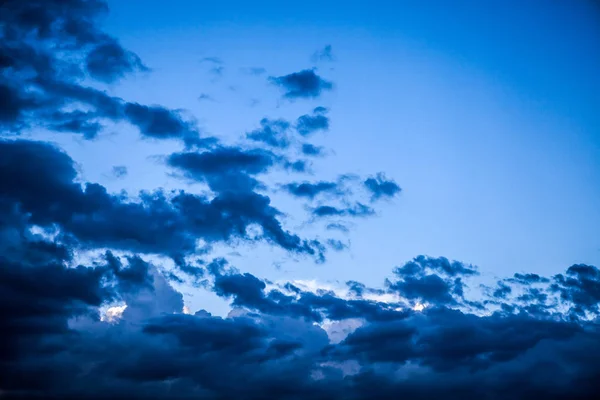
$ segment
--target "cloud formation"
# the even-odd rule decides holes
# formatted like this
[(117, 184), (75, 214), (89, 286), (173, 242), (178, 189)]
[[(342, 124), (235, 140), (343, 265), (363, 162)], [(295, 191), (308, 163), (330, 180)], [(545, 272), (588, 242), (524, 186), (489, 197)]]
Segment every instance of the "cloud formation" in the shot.
[(261, 142), (271, 147), (280, 148), (287, 148), (290, 144), (290, 139), (287, 134), (290, 127), (290, 123), (282, 119), (272, 120), (264, 118), (260, 122), (261, 127), (246, 134), (247, 139), (257, 142)]
[(332, 46), (328, 44), (321, 49), (317, 51), (315, 51), (311, 57), (311, 61), (314, 62), (330, 62), (335, 61), (335, 58), (333, 54), (332, 47)]
[(392, 180), (388, 180), (383, 173), (378, 173), (376, 176), (367, 178), (364, 182), (365, 187), (369, 190), (372, 196), (371, 199), (373, 201), (386, 197), (391, 198), (397, 195), (401, 190), (400, 186)]
[(304, 136), (308, 136), (318, 131), (327, 131), (329, 128), (329, 119), (326, 115), (329, 110), (323, 107), (318, 107), (313, 110), (312, 116), (311, 114), (306, 114), (299, 117), (296, 122), (296, 129), (300, 135)]
[(125, 121), (137, 127), (144, 137), (156, 139), (179, 139), (189, 146), (205, 145), (195, 124), (182, 118), (179, 112), (159, 106), (149, 106), (127, 101), (109, 95), (104, 91), (84, 83), (87, 78), (102, 83), (113, 83), (134, 72), (149, 71), (136, 54), (121, 47), (117, 40), (98, 28), (95, 19), (109, 9), (104, 2), (96, 0), (71, 0), (27, 1), (9, 0), (4, 3), (0, 15), (2, 21), (0, 51), (0, 91), (3, 100), (0, 113), (0, 128), (2, 134), (15, 135), (25, 129), (42, 127), (55, 132), (67, 132), (79, 134), (86, 139), (93, 139), (110, 123)]
[[(295, 130), (302, 136), (330, 128), (325, 108), (319, 107), (292, 123), (267, 118), (239, 144), (227, 144), (206, 136), (181, 112), (162, 105), (148, 105), (113, 97), (98, 87), (126, 78), (128, 74), (149, 70), (138, 57), (96, 26), (96, 18), (109, 10), (100, 0), (8, 0), (0, 8), (0, 124), (3, 136), (0, 140), (0, 395), (4, 399), (167, 399), (178, 398), (259, 400), (336, 399), (520, 399), (585, 400), (595, 398), (600, 370), (600, 269), (578, 263), (551, 277), (520, 271), (496, 282), (494, 287), (478, 290), (479, 268), (465, 262), (420, 255), (394, 269), (378, 288), (353, 280), (344, 283), (290, 280), (272, 281), (237, 269), (231, 262), (211, 254), (211, 246), (265, 242), (292, 256), (304, 255), (323, 263), (326, 250), (344, 251), (349, 244), (334, 238), (308, 238), (283, 224), (285, 215), (273, 204), (266, 175), (273, 172), (306, 173), (308, 162), (293, 158), (282, 137)], [(111, 193), (106, 186), (82, 179), (74, 159), (57, 145), (14, 137), (40, 127), (52, 133), (74, 132), (89, 140), (98, 137), (106, 125), (123, 121), (137, 127), (142, 137), (157, 140), (175, 139), (182, 148), (163, 157), (164, 164), (193, 186), (186, 190)], [(372, 201), (397, 196), (401, 187), (381, 173), (364, 179), (343, 175), (337, 180), (288, 180), (278, 186), (294, 198), (309, 202), (312, 218), (327, 219), (326, 235), (350, 230), (343, 218), (366, 217), (377, 212), (354, 194), (367, 191)], [(288, 98), (314, 98), (333, 87), (311, 69), (272, 79)], [(228, 302), (232, 310), (225, 316), (214, 316), (204, 310), (189, 310), (176, 286), (207, 291)], [(322, 149), (304, 142), (301, 149), (304, 155), (319, 155)], [(125, 166), (114, 166), (112, 172), (118, 178), (128, 173)], [(221, 65), (220, 59), (204, 59), (212, 65)]]
[(313, 70), (306, 69), (286, 75), (277, 77), (271, 76), (268, 80), (273, 84), (281, 88), (284, 92), (284, 97), (289, 99), (310, 98), (319, 98), (324, 91), (331, 91), (333, 88), (333, 83), (322, 78)]

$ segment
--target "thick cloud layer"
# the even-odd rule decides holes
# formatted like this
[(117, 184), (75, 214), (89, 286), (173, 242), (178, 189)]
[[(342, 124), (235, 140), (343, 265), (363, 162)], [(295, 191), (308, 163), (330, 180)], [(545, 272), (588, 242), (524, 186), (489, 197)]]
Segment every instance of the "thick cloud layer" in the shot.
[[(484, 399), (595, 399), (600, 375), (600, 269), (579, 263), (552, 277), (517, 272), (489, 287), (480, 285), (478, 268), (467, 263), (422, 255), (394, 269), (378, 288), (352, 280), (334, 288), (294, 280), (273, 282), (240, 270), (223, 258), (211, 258), (211, 246), (263, 241), (293, 255), (304, 255), (322, 263), (327, 248), (343, 252), (349, 245), (339, 240), (309, 238), (284, 226), (284, 216), (267, 194), (272, 188), (263, 177), (274, 171), (300, 174), (307, 170), (307, 161), (292, 157), (294, 140), (330, 128), (326, 109), (321, 106), (291, 122), (267, 117), (238, 144), (227, 144), (202, 136), (195, 124), (167, 106), (133, 103), (107, 94), (98, 85), (116, 82), (131, 73), (151, 71), (139, 58), (97, 27), (95, 18), (109, 10), (104, 2), (93, 0), (12, 1), (5, 1), (0, 8), (0, 123), (4, 137), (0, 144), (0, 397), (8, 399), (168, 399), (172, 398), (225, 399)], [(75, 161), (57, 146), (43, 141), (14, 138), (39, 126), (54, 133), (74, 132), (88, 139), (96, 138), (108, 123), (128, 121), (146, 138), (179, 140), (182, 149), (164, 157), (164, 165), (200, 190), (168, 192), (160, 188), (138, 193), (112, 193), (100, 183), (82, 182)], [(364, 179), (345, 174), (336, 180), (295, 179), (276, 185), (294, 200), (304, 202), (311, 220), (327, 220), (326, 230), (349, 231), (345, 218), (373, 216), (377, 199), (396, 197), (401, 187), (381, 173)], [(317, 97), (334, 86), (310, 69), (271, 79), (291, 99)], [(227, 317), (214, 316), (203, 310), (189, 311), (172, 283), (189, 284), (189, 290), (208, 290), (233, 306)], [(303, 142), (301, 153), (313, 156), (322, 154), (322, 148)], [(218, 75), (222, 72), (222, 61), (211, 57), (205, 60)], [(113, 177), (126, 177), (127, 167), (120, 165), (112, 168)], [(317, 54), (320, 61), (332, 59), (330, 46)]]

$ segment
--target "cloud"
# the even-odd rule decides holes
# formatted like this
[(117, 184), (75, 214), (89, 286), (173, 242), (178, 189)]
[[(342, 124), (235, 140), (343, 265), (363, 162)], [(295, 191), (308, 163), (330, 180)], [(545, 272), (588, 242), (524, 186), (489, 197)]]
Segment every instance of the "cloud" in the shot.
[(284, 90), (284, 97), (289, 99), (308, 98), (315, 98), (320, 97), (323, 91), (329, 91), (333, 89), (333, 84), (317, 75), (314, 70), (304, 70), (292, 73), (287, 75), (276, 77), (269, 77), (270, 82)]
[(167, 160), (168, 165), (180, 170), (189, 178), (201, 182), (207, 182), (213, 191), (250, 191), (260, 186), (255, 175), (263, 174), (273, 167), (278, 160), (276, 156), (267, 150), (260, 149), (246, 150), (234, 147), (218, 147), (212, 150), (201, 152), (185, 152), (171, 154)]
[(329, 223), (326, 227), (326, 229), (331, 230), (337, 230), (345, 233), (349, 232), (349, 230), (347, 226), (341, 223)]
[(370, 177), (364, 181), (365, 187), (371, 192), (372, 196), (372, 201), (374, 201), (384, 197), (390, 198), (396, 196), (401, 190), (397, 183), (392, 180), (388, 180), (383, 173), (379, 173), (374, 177)]
[(551, 287), (552, 291), (557, 292), (563, 301), (567, 301), (573, 304), (571, 312), (580, 316), (585, 316), (585, 312), (593, 314), (599, 314), (600, 294), (600, 270), (593, 266), (582, 264), (577, 264), (568, 268), (565, 274), (559, 274), (554, 277)]
[(126, 166), (113, 166), (112, 170), (112, 175), (117, 178), (122, 178), (128, 175), (128, 170)]
[(335, 61), (335, 58), (332, 51), (332, 46), (330, 45), (326, 45), (321, 49), (315, 52), (311, 57), (311, 61), (314, 62), (330, 62)]
[(193, 123), (182, 120), (178, 112), (161, 106), (148, 106), (126, 101), (120, 98), (108, 95), (104, 90), (85, 85), (87, 77), (100, 83), (113, 83), (132, 73), (148, 70), (136, 54), (122, 47), (116, 39), (99, 29), (94, 21), (108, 10), (107, 4), (98, 0), (57, 0), (22, 2), (13, 0), (3, 3), (1, 19), (10, 22), (2, 24), (2, 36), (0, 68), (0, 93), (2, 97), (0, 104), (0, 128), (2, 134), (18, 134), (24, 130), (41, 127), (56, 132), (69, 132), (82, 135), (84, 139), (95, 139), (107, 124), (125, 121), (137, 126), (143, 136), (158, 139), (181, 139), (189, 146), (202, 144), (197, 127)]
[[(3, 324), (0, 371), (0, 385), (8, 399), (19, 395), (88, 399), (109, 396), (116, 398), (167, 398), (180, 397), (257, 399), (262, 398), (394, 398), (399, 394), (413, 398), (500, 396), (523, 399), (533, 395), (554, 399), (593, 398), (597, 368), (599, 327), (580, 318), (542, 317), (519, 311), (475, 314), (436, 303), (416, 312), (402, 303), (364, 299), (370, 293), (382, 294), (381, 289), (372, 289), (359, 282), (350, 282), (348, 296), (341, 296), (330, 290), (309, 291), (290, 282), (273, 285), (250, 274), (238, 272), (221, 259), (205, 266), (215, 294), (231, 300), (235, 308), (227, 317), (215, 317), (202, 310), (185, 314), (181, 294), (174, 290), (155, 266), (137, 257), (118, 257), (109, 252), (89, 266), (69, 267), (70, 253), (57, 243), (21, 230), (22, 235), (12, 240), (10, 253), (4, 247), (0, 261), (0, 292), (11, 306), (0, 308), (0, 318)], [(397, 276), (424, 276), (436, 272), (441, 276), (466, 278), (477, 273), (473, 266), (445, 259), (419, 256), (396, 271)], [(586, 287), (585, 280), (596, 276), (597, 268), (577, 265), (568, 272), (574, 287)], [(127, 304), (120, 316), (110, 320), (98, 318), (101, 308), (117, 301)], [(0, 233), (5, 239), (9, 230), (23, 228), (18, 222), (7, 223), (7, 214), (3, 211)]]
[(323, 154), (323, 147), (312, 145), (314, 144), (307, 143), (303, 143), (301, 149), (303, 154), (307, 156), (318, 156)]
[(313, 114), (311, 115), (308, 114), (300, 116), (297, 120), (295, 125), (296, 129), (300, 135), (304, 136), (308, 136), (318, 131), (327, 131), (329, 128), (329, 118), (325, 114), (329, 111), (323, 107), (318, 107), (313, 110)]
[[(268, 197), (249, 191), (236, 192), (224, 191), (211, 199), (181, 191), (169, 194), (159, 190), (151, 193), (140, 193), (138, 201), (132, 200), (123, 195), (110, 195), (102, 185), (88, 182), (84, 187), (75, 182), (77, 175), (71, 157), (45, 142), (20, 141), (0, 141), (0, 155), (4, 162), (0, 166), (0, 200), (19, 207), (21, 212), (26, 213), (31, 224), (49, 228), (58, 225), (62, 236), (75, 240), (85, 248), (111, 248), (136, 252), (172, 256), (192, 253), (197, 250), (196, 240), (203, 239), (209, 243), (226, 241), (236, 238), (252, 240), (246, 235), (246, 229), (255, 223), (264, 230), (260, 237), (290, 251), (323, 257), (319, 242), (302, 239), (296, 235), (285, 231), (277, 218), (281, 213), (271, 205)], [(183, 153), (174, 157), (185, 166), (183, 160), (208, 173), (218, 182), (219, 173), (227, 174), (232, 168), (231, 164), (222, 163), (222, 153), (212, 157), (188, 158)], [(247, 171), (257, 171), (256, 165), (249, 165)], [(230, 161), (239, 153), (234, 153), (234, 157), (224, 158)]]
[[(260, 179), (275, 169), (297, 173), (309, 170), (307, 161), (287, 158), (284, 147), (248, 148), (203, 137), (194, 122), (165, 106), (140, 104), (109, 95), (100, 88), (146, 68), (139, 58), (97, 27), (94, 20), (109, 8), (100, 0), (6, 1), (0, 9), (0, 123), (4, 134), (15, 135), (31, 127), (57, 133), (74, 132), (89, 140), (97, 137), (108, 123), (129, 122), (146, 138), (180, 140), (186, 148), (166, 156), (165, 164), (202, 188), (196, 192), (156, 190), (137, 193), (111, 193), (99, 183), (82, 181), (73, 158), (55, 145), (37, 140), (0, 139), (0, 395), (4, 398), (117, 399), (199, 398), (204, 399), (443, 399), (486, 398), (577, 400), (596, 398), (599, 370), (600, 269), (588, 264), (575, 264), (551, 278), (524, 271), (499, 280), (494, 288), (478, 293), (474, 284), (479, 268), (463, 262), (421, 255), (394, 269), (379, 288), (354, 280), (339, 284), (301, 281), (270, 281), (235, 268), (224, 259), (205, 260), (210, 245), (260, 241), (271, 243), (291, 255), (308, 255), (322, 262), (326, 249), (341, 250), (348, 245), (336, 239), (309, 239), (283, 227), (283, 214), (263, 192), (269, 187)], [(314, 217), (336, 218), (326, 228), (346, 232), (342, 218), (374, 215), (375, 210), (357, 200), (337, 196), (354, 182), (365, 186), (373, 200), (397, 195), (400, 188), (380, 174), (362, 181), (345, 176), (336, 181), (291, 181), (281, 186), (295, 197), (318, 200), (328, 194), (339, 203), (317, 204), (310, 209)], [(202, 309), (192, 312), (172, 283), (193, 285), (230, 302), (232, 309), (226, 317), (214, 316)], [(313, 70), (272, 79), (292, 98), (318, 96), (328, 88)], [(263, 145), (277, 135), (270, 119), (255, 142)], [(304, 123), (308, 133), (327, 127), (328, 123)], [(326, 109), (318, 106), (307, 118), (325, 117)], [(370, 272), (377, 257), (358, 267)], [(126, 167), (114, 166), (115, 177), (126, 173)], [(220, 59), (205, 59), (218, 67)]]
[(253, 141), (263, 143), (271, 147), (280, 148), (287, 148), (290, 144), (290, 140), (287, 134), (290, 126), (289, 122), (281, 119), (271, 120), (267, 118), (263, 118), (260, 122), (261, 127), (246, 134), (246, 138)]
[(125, 76), (127, 74), (137, 71), (148, 71), (148, 68), (144, 65), (136, 54), (126, 50), (113, 40), (108, 40), (107, 42), (99, 44), (88, 53), (85, 61), (88, 73), (95, 79), (103, 82), (110, 83)]
[(327, 193), (340, 196), (346, 192), (338, 182), (319, 181), (314, 183), (306, 182), (294, 182), (283, 185), (282, 188), (290, 194), (296, 197), (303, 197), (312, 199), (321, 194)]
[(371, 216), (375, 214), (375, 210), (370, 207), (358, 202), (356, 204), (350, 207), (341, 208), (333, 206), (327, 205), (318, 206), (312, 210), (312, 215), (319, 218), (334, 217), (348, 216), (353, 217), (362, 217)]
[(199, 101), (215, 101), (213, 97), (208, 94), (204, 93), (201, 93), (198, 98)]
[(184, 121), (178, 113), (167, 109), (161, 106), (147, 106), (134, 103), (127, 103), (124, 108), (124, 113), (131, 123), (139, 127), (143, 134), (148, 137), (157, 139), (180, 138), (189, 146), (193, 146), (202, 145), (203, 141), (199, 137), (198, 132), (191, 122)]

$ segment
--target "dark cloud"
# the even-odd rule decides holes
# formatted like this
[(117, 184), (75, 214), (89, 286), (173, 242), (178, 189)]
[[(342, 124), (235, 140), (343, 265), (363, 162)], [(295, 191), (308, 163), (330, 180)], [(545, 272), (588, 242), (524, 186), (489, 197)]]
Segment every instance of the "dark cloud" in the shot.
[(206, 182), (213, 191), (250, 191), (260, 186), (255, 176), (266, 172), (277, 163), (277, 157), (269, 151), (260, 149), (246, 150), (234, 147), (219, 147), (212, 150), (203, 152), (193, 152), (175, 153), (169, 156), (167, 161), (169, 165), (182, 171), (187, 177), (200, 182)]
[(319, 98), (323, 91), (329, 91), (333, 89), (333, 84), (330, 82), (322, 78), (313, 70), (303, 70), (301, 71), (278, 77), (270, 77), (269, 81), (273, 84), (278, 86), (284, 90), (284, 97), (291, 99), (304, 98)]
[(339, 217), (343, 216), (356, 217), (363, 217), (375, 215), (375, 211), (370, 207), (361, 203), (357, 203), (350, 207), (341, 208), (333, 206), (327, 205), (318, 206), (312, 210), (312, 216), (322, 218), (329, 217)]
[[(250, 191), (236, 192), (221, 192), (212, 199), (183, 192), (167, 193), (160, 191), (149, 193), (140, 193), (140, 201), (132, 201), (122, 195), (110, 195), (102, 185), (88, 183), (83, 187), (75, 181), (77, 174), (72, 161), (69, 156), (47, 143), (20, 141), (0, 141), (0, 154), (3, 161), (0, 165), (0, 199), (15, 205), (28, 215), (29, 223), (49, 228), (58, 226), (62, 235), (76, 240), (81, 246), (119, 249), (144, 253), (161, 254), (171, 256), (195, 252), (197, 239), (203, 238), (208, 242), (227, 241), (235, 238), (248, 239), (246, 229), (253, 224), (261, 227), (263, 232), (261, 237), (288, 250), (322, 257), (320, 244), (314, 241), (303, 240), (296, 235), (284, 231), (278, 219), (280, 212), (270, 205), (270, 198)], [(201, 158), (196, 167), (205, 170), (217, 183), (216, 173), (233, 169), (231, 164), (220, 164), (218, 153), (216, 157)], [(188, 160), (182, 155), (177, 155), (174, 160)], [(247, 166), (249, 171), (257, 166)]]
[(504, 299), (505, 298), (512, 293), (512, 288), (501, 281), (499, 281), (497, 286), (494, 290), (492, 294), (494, 298)]
[(82, 135), (85, 139), (93, 139), (101, 132), (107, 123), (126, 121), (138, 127), (143, 136), (159, 139), (182, 139), (188, 146), (206, 144), (199, 140), (199, 130), (191, 122), (183, 121), (179, 113), (161, 106), (147, 106), (129, 102), (110, 96), (103, 91), (83, 84), (86, 77), (102, 83), (114, 82), (133, 72), (148, 70), (137, 55), (121, 46), (116, 39), (99, 29), (94, 20), (109, 9), (103, 1), (93, 0), (73, 0), (23, 1), (13, 0), (4, 2), (0, 14), (1, 26), (0, 55), (0, 126), (2, 133), (18, 134), (24, 129), (40, 127), (57, 132), (69, 132)]
[(365, 187), (371, 192), (372, 196), (372, 200), (376, 200), (385, 197), (391, 198), (398, 194), (402, 189), (392, 180), (388, 180), (383, 173), (378, 173), (375, 177), (371, 177), (365, 180), (364, 183)]
[(307, 156), (318, 156), (322, 154), (323, 154), (323, 147), (312, 145), (314, 144), (304, 143), (301, 149), (303, 154)]
[(537, 274), (531, 273), (523, 274), (519, 273), (515, 273), (513, 277), (514, 278), (509, 279), (509, 281), (517, 283), (526, 284), (542, 283), (546, 283), (549, 282), (549, 278), (542, 277)]
[(80, 111), (75, 111), (71, 112), (54, 112), (49, 119), (53, 121), (48, 124), (48, 129), (59, 132), (80, 133), (85, 139), (94, 139), (102, 131), (103, 127), (94, 117), (93, 113)]
[[(109, 252), (88, 266), (69, 267), (70, 254), (62, 245), (21, 230), (21, 235), (6, 235), (21, 226), (4, 211), (1, 220), (0, 286), (1, 304), (0, 386), (6, 398), (63, 398), (68, 399), (196, 397), (210, 399), (235, 398), (253, 400), (267, 398), (392, 399), (399, 395), (423, 399), (476, 397), (527, 399), (534, 395), (555, 400), (594, 398), (598, 366), (600, 332), (595, 324), (582, 319), (546, 318), (523, 312), (498, 312), (478, 315), (436, 304), (419, 312), (406, 309), (406, 304), (365, 299), (385, 293), (355, 281), (347, 282), (355, 298), (345, 299), (329, 291), (306, 292), (292, 283), (272, 285), (250, 274), (235, 271), (222, 258), (207, 264), (204, 272), (212, 277), (215, 294), (230, 299), (237, 310), (224, 319), (201, 310), (192, 315), (182, 314), (183, 298), (154, 266), (135, 256), (119, 257)], [(421, 256), (403, 266), (396, 275), (419, 276), (434, 271), (448, 277), (474, 275), (474, 267), (440, 258)], [(581, 287), (598, 272), (591, 266), (574, 266), (568, 274)], [(122, 300), (128, 305), (117, 320), (100, 319), (101, 307)], [(327, 320), (340, 328), (327, 330), (314, 324)]]
[(306, 182), (294, 182), (283, 185), (282, 188), (290, 194), (296, 197), (303, 197), (313, 199), (318, 195), (326, 193), (340, 196), (347, 192), (342, 188), (338, 182), (319, 181), (314, 183)]
[(568, 268), (565, 274), (559, 274), (554, 277), (551, 287), (552, 291), (557, 292), (562, 300), (572, 304), (571, 310), (574, 314), (585, 317), (585, 313), (598, 314), (600, 310), (599, 308), (600, 302), (600, 270), (593, 266), (582, 264), (577, 264)]
[(319, 294), (303, 291), (291, 284), (285, 285), (285, 289), (294, 294), (290, 295), (276, 289), (267, 291), (265, 282), (248, 273), (241, 274), (235, 270), (229, 269), (224, 271), (212, 272), (215, 276), (214, 283), (214, 291), (219, 296), (232, 299), (232, 306), (242, 307), (268, 314), (290, 316), (320, 323), (325, 318), (333, 320), (341, 320), (349, 318), (363, 318), (369, 320), (382, 320), (405, 318), (405, 312), (394, 311), (400, 304), (391, 304), (363, 299), (345, 300), (332, 293), (325, 292)]
[[(158, 105), (144, 105), (117, 98), (83, 82), (90, 79), (100, 86), (146, 68), (139, 58), (97, 27), (94, 20), (108, 10), (106, 3), (96, 0), (8, 0), (0, 8), (0, 124), (4, 133), (15, 134), (29, 127), (81, 134), (86, 140), (96, 137), (107, 123), (125, 121), (137, 127), (145, 138), (181, 140), (189, 148), (166, 157), (166, 163), (189, 179), (207, 185), (211, 193), (199, 194), (158, 189), (151, 192), (112, 194), (100, 183), (82, 182), (72, 157), (48, 142), (0, 139), (0, 398), (104, 399), (156, 399), (179, 398), (260, 400), (265, 399), (512, 399), (588, 400), (597, 397), (600, 360), (600, 271), (594, 266), (579, 263), (550, 278), (523, 272), (502, 280), (486, 294), (467, 291), (478, 272), (474, 266), (440, 257), (419, 256), (396, 269), (380, 289), (352, 280), (340, 288), (309, 288), (301, 282), (272, 282), (234, 268), (223, 259), (202, 261), (210, 245), (262, 240), (293, 254), (308, 254), (322, 262), (325, 249), (343, 250), (347, 245), (337, 239), (309, 240), (283, 228), (283, 215), (260, 190), (266, 187), (259, 179), (274, 168), (297, 173), (309, 170), (306, 160), (291, 160), (277, 152), (286, 146), (272, 146), (271, 150), (227, 146), (202, 138), (196, 125), (180, 112)], [(227, 317), (216, 317), (203, 310), (185, 315), (183, 297), (169, 282), (191, 283), (196, 290), (210, 290), (234, 306)], [(308, 70), (271, 80), (285, 90), (289, 98), (316, 97), (333, 86)], [(311, 210), (316, 217), (348, 217), (373, 215), (372, 207), (342, 198), (341, 205), (321, 205)], [(291, 182), (283, 187), (296, 196), (310, 198), (326, 193), (337, 196), (347, 177), (334, 182)], [(380, 174), (363, 182), (374, 199), (396, 196), (400, 187)], [(146, 255), (168, 256), (173, 262), (156, 265), (144, 259)], [(306, 132), (327, 128), (328, 123), (304, 122)], [(324, 117), (327, 110), (318, 106), (308, 118)], [(348, 230), (341, 222), (330, 222), (326, 229)], [(213, 67), (221, 67), (220, 59), (204, 59)], [(116, 166), (112, 173), (123, 176), (127, 169)]]
[(335, 58), (332, 51), (332, 46), (330, 45), (326, 45), (321, 49), (315, 52), (311, 57), (311, 61), (314, 62), (330, 62), (335, 61)]
[(314, 133), (318, 131), (325, 131), (329, 129), (329, 118), (325, 115), (328, 110), (323, 107), (318, 107), (313, 110), (313, 115), (306, 114), (299, 117), (296, 122), (296, 128), (299, 134), (303, 136), (307, 136)]
[(290, 126), (289, 122), (281, 119), (273, 120), (263, 118), (260, 122), (261, 127), (246, 134), (246, 138), (256, 142), (260, 142), (272, 147), (279, 148), (287, 148), (290, 144), (290, 140), (287, 134)]
[(88, 53), (85, 61), (87, 70), (92, 77), (97, 80), (109, 83), (121, 78), (127, 74), (137, 71), (148, 71), (148, 68), (144, 65), (136, 54), (126, 50), (113, 40), (109, 40), (96, 46)]
[(198, 132), (192, 123), (185, 121), (177, 112), (169, 110), (161, 106), (147, 106), (134, 103), (127, 103), (123, 110), (125, 115), (131, 123), (137, 126), (146, 137), (159, 139), (180, 138), (189, 146), (199, 146), (204, 143), (199, 137)]
[(399, 294), (403, 297), (416, 303), (426, 303), (440, 305), (458, 305), (464, 298), (464, 291), (465, 285), (463, 278), (479, 274), (476, 268), (470, 265), (466, 265), (457, 261), (450, 261), (444, 257), (436, 258), (420, 256), (400, 267), (396, 268), (394, 272), (398, 279), (393, 281), (387, 281), (388, 289)]

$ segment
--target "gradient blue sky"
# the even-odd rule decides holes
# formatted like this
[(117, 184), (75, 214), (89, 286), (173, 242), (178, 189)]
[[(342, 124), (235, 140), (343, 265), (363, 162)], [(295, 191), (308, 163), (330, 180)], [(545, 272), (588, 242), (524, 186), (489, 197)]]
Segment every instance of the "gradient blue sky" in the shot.
[[(599, 5), (585, 1), (531, 1), (520, 2), (498, 1), (362, 2), (327, 2), (307, 1), (284, 7), (277, 1), (248, 2), (242, 1), (207, 2), (174, 0), (167, 9), (160, 0), (109, 1), (110, 10), (103, 27), (140, 56), (153, 72), (128, 78), (108, 91), (131, 100), (188, 110), (208, 133), (233, 140), (257, 125), (262, 117), (293, 119), (317, 106), (331, 107), (331, 130), (315, 140), (331, 154), (314, 162), (315, 179), (332, 179), (341, 173), (352, 172), (367, 175), (382, 170), (403, 188), (401, 196), (380, 206), (377, 218), (356, 220), (348, 237), (352, 244), (349, 251), (330, 254), (324, 266), (307, 259), (294, 259), (265, 245), (243, 246), (231, 261), (240, 269), (271, 279), (355, 280), (377, 286), (390, 270), (417, 255), (444, 256), (478, 265), (486, 278), (519, 271), (554, 274), (575, 263), (600, 264), (600, 28)], [(169, 176), (162, 164), (148, 162), (148, 157), (165, 155), (177, 150), (177, 144), (150, 143), (139, 140), (131, 127), (132, 134), (103, 137), (92, 143), (53, 136), (81, 166), (84, 178), (117, 190), (152, 189), (156, 187), (181, 187), (181, 182)], [(264, 67), (269, 75), (281, 75), (313, 66), (336, 87), (317, 100), (284, 102), (276, 89), (263, 78), (244, 73), (244, 68)], [(321, 234), (316, 227), (306, 226), (301, 206), (283, 194), (274, 193), (271, 200), (289, 215), (285, 222), (303, 232)], [(312, 63), (311, 54), (330, 44), (336, 61)], [(223, 61), (223, 75), (211, 74), (202, 57), (217, 57)], [(130, 174), (121, 181), (108, 176), (112, 165), (127, 165)], [(203, 92), (215, 100), (198, 101)]]

